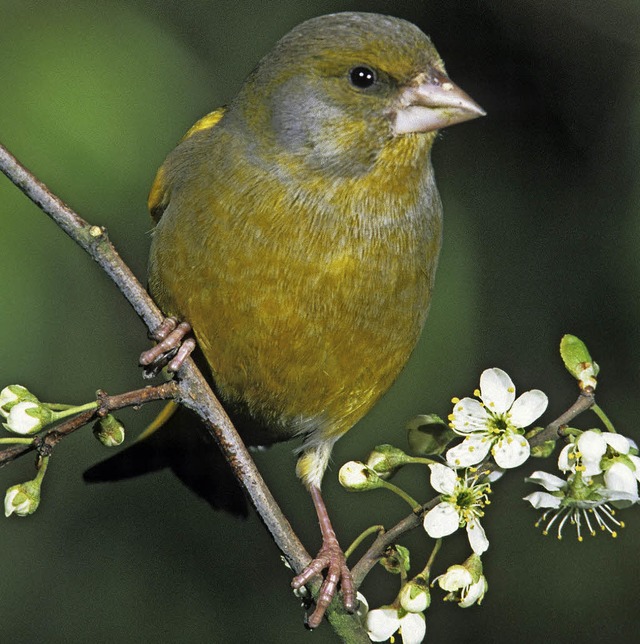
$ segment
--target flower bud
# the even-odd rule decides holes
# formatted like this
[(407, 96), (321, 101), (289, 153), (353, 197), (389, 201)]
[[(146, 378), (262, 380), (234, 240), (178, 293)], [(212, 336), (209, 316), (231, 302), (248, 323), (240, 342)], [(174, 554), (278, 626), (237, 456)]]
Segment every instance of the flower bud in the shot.
[(416, 613), (420, 613), (426, 610), (430, 604), (430, 595), (426, 581), (423, 576), (418, 576), (403, 586), (399, 594), (399, 599), (401, 607), (408, 612)]
[(123, 424), (112, 414), (108, 414), (101, 418), (94, 424), (93, 431), (95, 437), (106, 447), (113, 447), (121, 445), (125, 438), (125, 432)]
[(389, 444), (384, 444), (375, 447), (369, 456), (366, 465), (383, 479), (388, 479), (400, 469), (404, 465), (411, 462), (411, 458), (401, 450)]
[(35, 512), (40, 502), (40, 483), (37, 481), (29, 481), (10, 487), (6, 492), (4, 504), (5, 510), (5, 516), (8, 517), (12, 514), (19, 516), (26, 516)]
[(382, 483), (380, 477), (365, 464), (357, 461), (350, 461), (341, 466), (338, 477), (340, 484), (346, 489), (350, 491), (361, 491), (373, 489), (380, 487)]
[(0, 414), (6, 418), (13, 406), (20, 402), (27, 401), (36, 403), (40, 402), (38, 400), (28, 389), (21, 385), (9, 385), (0, 391)]
[(13, 405), (7, 417), (7, 421), (3, 426), (9, 431), (17, 434), (24, 435), (37, 433), (44, 427), (54, 420), (54, 412), (39, 403), (31, 401), (22, 401)]
[(578, 337), (568, 334), (563, 336), (560, 345), (560, 353), (566, 368), (578, 381), (581, 389), (588, 387), (595, 389), (597, 382), (596, 377), (599, 371), (597, 363), (593, 361), (585, 344)]

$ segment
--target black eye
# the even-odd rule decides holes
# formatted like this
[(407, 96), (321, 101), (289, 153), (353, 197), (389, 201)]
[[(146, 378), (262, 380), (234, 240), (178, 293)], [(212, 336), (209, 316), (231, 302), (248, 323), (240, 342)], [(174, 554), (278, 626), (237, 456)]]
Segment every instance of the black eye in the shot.
[(376, 82), (377, 78), (376, 72), (368, 66), (357, 66), (350, 70), (349, 75), (350, 81), (353, 86), (360, 89), (365, 89), (371, 87)]

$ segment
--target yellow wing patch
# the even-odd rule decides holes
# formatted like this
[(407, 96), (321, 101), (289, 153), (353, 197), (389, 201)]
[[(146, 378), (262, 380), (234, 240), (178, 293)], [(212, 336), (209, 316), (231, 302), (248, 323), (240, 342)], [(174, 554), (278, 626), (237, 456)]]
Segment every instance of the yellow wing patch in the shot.
[[(147, 204), (150, 213), (155, 223), (159, 221), (169, 202), (170, 191), (166, 181), (166, 172), (164, 164), (158, 170), (150, 191)], [(182, 138), (180, 142), (184, 141), (198, 132), (213, 128), (220, 120), (227, 109), (223, 107), (211, 112), (197, 121), (186, 133)]]
[(221, 107), (211, 112), (197, 121), (187, 132), (182, 138), (181, 142), (187, 139), (197, 132), (214, 127), (220, 120), (226, 111), (226, 107)]

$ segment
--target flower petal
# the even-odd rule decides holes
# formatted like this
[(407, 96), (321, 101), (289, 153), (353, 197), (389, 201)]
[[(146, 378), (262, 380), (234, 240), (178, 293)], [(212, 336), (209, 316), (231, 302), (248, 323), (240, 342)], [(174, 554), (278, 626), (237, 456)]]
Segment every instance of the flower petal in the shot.
[(558, 458), (558, 468), (563, 472), (575, 472), (576, 462), (574, 453), (575, 449), (575, 445), (571, 443), (564, 445), (561, 451)]
[(599, 470), (594, 473), (599, 474), (602, 470), (598, 468), (602, 457), (605, 453), (607, 448), (607, 444), (601, 433), (591, 430), (582, 433), (576, 442), (579, 451), (581, 455), (582, 464), (586, 464), (596, 465)]
[(534, 483), (540, 485), (549, 491), (557, 491), (562, 490), (567, 486), (567, 482), (561, 478), (552, 474), (542, 471), (536, 471), (529, 477), (525, 478), (525, 482)]
[(431, 471), (430, 482), (431, 486), (439, 493), (451, 495), (455, 491), (456, 483), (458, 478), (454, 470), (442, 464), (436, 463), (428, 465)]
[(604, 480), (606, 487), (610, 490), (626, 492), (637, 497), (638, 493), (638, 482), (634, 472), (626, 465), (620, 462), (616, 462), (604, 473)]
[(523, 428), (529, 426), (543, 414), (547, 407), (549, 401), (545, 393), (539, 390), (535, 389), (523, 393), (513, 404), (509, 413), (510, 422), (514, 427)]
[(391, 607), (383, 607), (371, 611), (367, 614), (366, 625), (369, 637), (374, 642), (383, 642), (389, 639), (396, 631), (399, 627), (400, 621), (398, 617), (397, 610)]
[(450, 419), (452, 428), (457, 432), (462, 434), (466, 434), (477, 431), (485, 430), (489, 416), (486, 410), (479, 401), (468, 397), (457, 402), (454, 406)]
[(488, 585), (486, 579), (483, 574), (479, 580), (467, 588), (465, 592), (462, 593), (462, 598), (458, 605), (462, 608), (468, 607), (476, 603), (481, 604), (485, 594), (488, 589)]
[(454, 565), (449, 567), (445, 573), (437, 577), (433, 581), (433, 583), (438, 582), (440, 588), (448, 592), (456, 592), (473, 583), (473, 578), (470, 571), (462, 565)]
[(402, 640), (403, 644), (420, 644), (424, 639), (426, 631), (426, 625), (424, 615), (421, 613), (408, 613), (400, 619), (400, 632), (402, 636)]
[(466, 437), (463, 442), (447, 451), (446, 455), (447, 463), (452, 467), (459, 468), (471, 466), (481, 462), (487, 455), (491, 447), (491, 440), (481, 434), (474, 434)]
[(636, 479), (640, 481), (640, 457), (633, 455), (629, 455), (628, 457), (631, 461), (635, 467), (634, 474), (636, 478)]
[(542, 508), (559, 508), (561, 504), (562, 498), (553, 495), (547, 492), (536, 491), (523, 498), (525, 501), (529, 501), (533, 507), (537, 509)]
[(479, 555), (483, 554), (489, 547), (489, 543), (484, 530), (480, 523), (477, 519), (471, 520), (473, 521), (468, 522), (466, 528), (469, 542), (473, 551)]
[(497, 464), (501, 467), (507, 469), (517, 467), (525, 462), (528, 458), (530, 454), (530, 447), (528, 441), (522, 436), (506, 430), (503, 435), (494, 445), (492, 449), (493, 456)]
[(616, 434), (608, 432), (601, 435), (607, 444), (620, 454), (627, 455), (631, 447), (630, 440), (620, 434)]
[(480, 382), (480, 396), (483, 402), (491, 413), (500, 414), (504, 413), (509, 410), (512, 405), (515, 398), (515, 387), (510, 377), (502, 370), (498, 368), (486, 369), (481, 375)]
[(447, 502), (441, 502), (427, 513), (424, 519), (424, 528), (430, 537), (437, 539), (451, 534), (457, 530), (459, 526), (459, 516), (454, 505)]

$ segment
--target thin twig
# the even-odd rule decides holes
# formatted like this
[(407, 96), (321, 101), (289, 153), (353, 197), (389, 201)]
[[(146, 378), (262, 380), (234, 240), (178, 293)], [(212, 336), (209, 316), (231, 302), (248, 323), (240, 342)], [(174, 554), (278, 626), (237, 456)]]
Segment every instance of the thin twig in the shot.
[[(311, 558), (293, 530), (261, 476), (242, 440), (222, 407), (193, 361), (188, 358), (178, 374), (176, 399), (199, 415), (205, 426), (217, 442), (274, 541), (293, 570), (297, 573), (302, 571)], [(57, 197), (5, 148), (0, 143), (0, 170), (30, 199), (92, 257), (112, 280), (151, 332), (160, 325), (164, 317), (143, 287), (119, 255), (109, 240), (105, 228), (89, 224)], [(338, 635), (346, 642), (365, 643), (369, 640), (357, 617), (346, 613), (340, 602), (334, 601), (327, 613), (327, 617)], [(313, 594), (317, 594), (321, 583), (317, 579), (308, 584)]]
[[(180, 374), (177, 396), (178, 400), (198, 414), (214, 436), (249, 495), (254, 505), (286, 558), (296, 571), (301, 570), (310, 559), (302, 545), (293, 535), (289, 524), (266, 486), (239, 436), (192, 360), (188, 360)], [(126, 298), (151, 332), (162, 322), (163, 316), (140, 283), (117, 253), (107, 236), (106, 230), (102, 227), (89, 224), (57, 197), (0, 144), (0, 170), (92, 257), (109, 276)]]
[(97, 392), (98, 406), (94, 409), (78, 414), (61, 422), (52, 428), (36, 437), (33, 443), (13, 446), (0, 451), (0, 468), (16, 459), (36, 449), (41, 453), (48, 452), (65, 437), (96, 419), (116, 410), (131, 406), (141, 405), (156, 400), (175, 398), (178, 390), (175, 380), (161, 384), (111, 396), (102, 391)]

